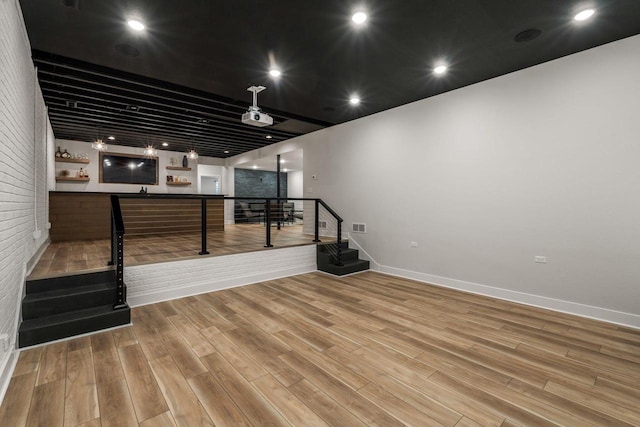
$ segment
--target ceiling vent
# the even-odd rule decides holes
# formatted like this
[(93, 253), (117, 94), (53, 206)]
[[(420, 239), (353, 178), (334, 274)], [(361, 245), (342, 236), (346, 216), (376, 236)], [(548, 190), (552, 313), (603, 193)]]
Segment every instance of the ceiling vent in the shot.
[(70, 108), (77, 108), (78, 104), (77, 105), (77, 101), (69, 100), (66, 101), (66, 106)]
[(517, 34), (514, 38), (515, 41), (519, 43), (532, 41), (541, 35), (542, 31), (534, 28), (532, 28), (523, 31)]
[(71, 8), (73, 9), (80, 10), (80, 6), (81, 0), (61, 0), (62, 5), (65, 7)]

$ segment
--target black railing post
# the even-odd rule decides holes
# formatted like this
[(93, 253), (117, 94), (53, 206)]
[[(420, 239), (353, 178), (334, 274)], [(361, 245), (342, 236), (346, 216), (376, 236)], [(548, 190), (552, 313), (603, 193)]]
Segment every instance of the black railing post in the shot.
[(342, 260), (342, 243), (341, 239), (342, 227), (342, 220), (338, 220), (337, 223), (337, 247), (336, 260), (336, 264), (337, 266), (341, 266), (343, 265)]
[(315, 216), (314, 229), (315, 237), (313, 241), (314, 242), (322, 242), (319, 238), (319, 199), (315, 199)]
[(265, 215), (266, 237), (266, 243), (264, 247), (274, 247), (271, 243), (271, 199), (266, 199), (265, 202)]
[(116, 244), (115, 239), (114, 222), (113, 213), (113, 209), (111, 209), (111, 217), (110, 215), (111, 221), (110, 225), (111, 227), (111, 232), (110, 236), (111, 240), (111, 256), (110, 260), (108, 263), (109, 267), (110, 266), (114, 265), (115, 261), (115, 246)]
[(201, 244), (202, 246), (199, 255), (205, 255), (210, 253), (207, 250), (207, 203), (206, 205), (207, 199), (202, 197), (201, 202)]
[(127, 308), (126, 299), (126, 289), (124, 283), (123, 266), (124, 268), (124, 249), (123, 245), (124, 239), (124, 233), (118, 232), (116, 234), (116, 300), (113, 308), (116, 309)]
[(112, 219), (113, 232), (112, 235), (112, 256), (116, 266), (116, 289), (113, 309), (118, 309), (127, 308), (126, 297), (126, 287), (124, 281), (124, 239), (125, 229), (118, 195), (111, 195)]

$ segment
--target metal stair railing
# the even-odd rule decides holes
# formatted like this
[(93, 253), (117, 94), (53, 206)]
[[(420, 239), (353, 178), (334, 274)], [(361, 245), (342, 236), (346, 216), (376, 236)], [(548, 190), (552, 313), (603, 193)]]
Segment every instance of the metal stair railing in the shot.
[(201, 218), (201, 246), (200, 255), (206, 255), (210, 253), (207, 249), (207, 201), (211, 199), (263, 203), (265, 208), (262, 214), (265, 224), (265, 247), (273, 247), (271, 240), (271, 224), (275, 221), (279, 227), (283, 220), (282, 215), (278, 213), (283, 200), (292, 201), (314, 201), (314, 237), (313, 242), (321, 242), (319, 231), (319, 218), (321, 206), (336, 222), (336, 244), (328, 244), (327, 249), (335, 259), (338, 266), (342, 266), (342, 225), (343, 219), (325, 202), (321, 199), (315, 198), (286, 198), (234, 197), (214, 195), (148, 194), (111, 194), (111, 260), (108, 264), (116, 266), (116, 272), (117, 290), (114, 308), (126, 307), (126, 287), (123, 274), (124, 266), (124, 242), (125, 226), (120, 203), (120, 199), (145, 199), (149, 200), (160, 199), (181, 199), (200, 200)]

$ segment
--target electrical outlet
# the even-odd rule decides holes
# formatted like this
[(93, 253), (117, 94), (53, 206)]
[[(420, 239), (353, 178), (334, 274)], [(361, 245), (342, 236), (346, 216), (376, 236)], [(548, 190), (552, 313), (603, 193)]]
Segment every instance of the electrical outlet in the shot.
[(47, 229), (51, 229), (51, 224), (49, 221), (46, 226)]
[(536, 256), (535, 255), (534, 260), (536, 263), (541, 263), (546, 264), (547, 262), (547, 257), (545, 256)]
[(10, 344), (9, 338), (7, 334), (1, 334), (0, 337), (0, 345), (2, 349), (3, 352), (5, 352), (9, 350)]
[(415, 248), (419, 247), (418, 246), (418, 243), (416, 242), (410, 242), (410, 247)]

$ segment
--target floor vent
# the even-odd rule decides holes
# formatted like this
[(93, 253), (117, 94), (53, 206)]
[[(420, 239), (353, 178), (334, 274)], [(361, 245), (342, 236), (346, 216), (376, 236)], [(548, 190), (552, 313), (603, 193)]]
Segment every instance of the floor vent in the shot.
[(352, 232), (355, 233), (366, 233), (366, 224), (358, 223), (353, 223), (352, 226)]

